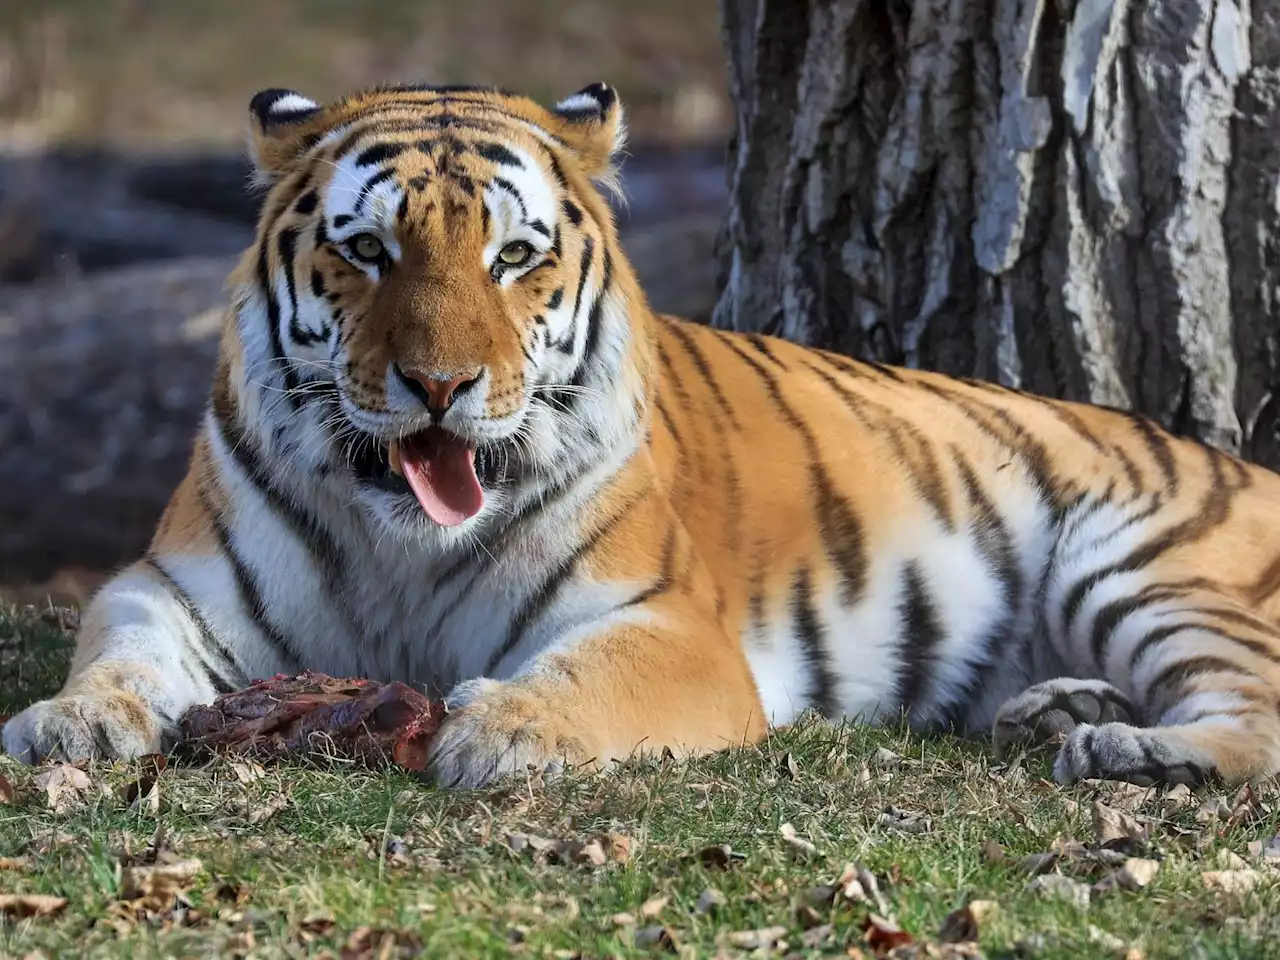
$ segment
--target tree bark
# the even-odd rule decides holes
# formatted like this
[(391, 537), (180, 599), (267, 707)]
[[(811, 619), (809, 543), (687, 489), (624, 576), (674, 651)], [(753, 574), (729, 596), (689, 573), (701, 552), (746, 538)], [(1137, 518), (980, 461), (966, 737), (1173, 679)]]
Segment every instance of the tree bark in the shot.
[(730, 152), (730, 209), (718, 242), (721, 293), (712, 322), (721, 327), (774, 333), (866, 358), (983, 378), (1034, 392), (1139, 410), (1173, 428), (1280, 469), (1280, 12), (1271, 3), (1231, 0), (721, 0), (737, 126)]

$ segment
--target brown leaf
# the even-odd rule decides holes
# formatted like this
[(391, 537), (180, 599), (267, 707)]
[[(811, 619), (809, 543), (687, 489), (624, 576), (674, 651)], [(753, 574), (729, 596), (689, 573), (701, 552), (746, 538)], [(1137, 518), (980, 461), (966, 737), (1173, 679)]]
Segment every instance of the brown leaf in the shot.
[(298, 930), (298, 938), (303, 944), (308, 944), (319, 938), (327, 937), (333, 930), (336, 924), (332, 916), (322, 914), (310, 914), (300, 922)]
[(807, 859), (816, 854), (817, 848), (812, 842), (798, 835), (793, 825), (789, 822), (781, 824), (780, 831), (782, 838), (793, 854), (801, 859)]
[(875, 752), (872, 758), (872, 765), (882, 769), (891, 769), (896, 768), (902, 765), (902, 757), (898, 754), (881, 746)]
[(9, 805), (13, 804), (15, 800), (15, 790), (9, 780), (0, 774), (0, 804)]
[(629, 912), (620, 912), (611, 916), (610, 921), (612, 925), (618, 927), (631, 926), (635, 924), (636, 920), (635, 916)]
[(799, 767), (792, 753), (788, 750), (784, 755), (779, 764), (779, 774), (789, 779), (794, 780), (799, 776)]
[(636, 947), (655, 948), (676, 952), (677, 948), (677, 943), (673, 932), (664, 925), (655, 925), (635, 929), (633, 936), (633, 942)]
[(84, 771), (70, 764), (59, 763), (38, 774), (32, 781), (35, 788), (45, 794), (48, 807), (56, 813), (65, 813), (83, 804), (86, 799), (84, 795), (91, 787), (91, 780)]
[(664, 896), (651, 897), (643, 903), (640, 909), (640, 916), (646, 919), (652, 919), (660, 915), (669, 902), (670, 897)]
[(946, 943), (958, 943), (978, 940), (980, 923), (997, 909), (996, 901), (976, 900), (952, 912), (943, 920), (938, 937), (939, 941)]
[(18, 871), (24, 870), (29, 866), (29, 862), (28, 858), (24, 856), (18, 857), (0, 857), (0, 871), (7, 871), (5, 870)]
[(1131, 850), (1141, 847), (1148, 841), (1148, 829), (1126, 813), (1107, 806), (1099, 801), (1095, 801), (1092, 808), (1093, 827), (1098, 844), (1105, 848)]
[(728, 943), (736, 948), (745, 950), (766, 949), (772, 949), (786, 934), (787, 928), (783, 926), (774, 926), (755, 930), (733, 931), (729, 932), (726, 937)]
[(264, 804), (258, 805), (250, 809), (246, 819), (250, 825), (260, 825), (278, 814), (289, 806), (292, 798), (286, 793), (273, 798)]
[(1027, 875), (1036, 876), (1047, 873), (1055, 867), (1059, 858), (1059, 854), (1055, 852), (1048, 852), (1025, 855), (1016, 862), (1016, 870)]
[(1232, 809), (1224, 797), (1216, 796), (1205, 800), (1197, 810), (1195, 818), (1198, 823), (1206, 825), (1218, 819), (1225, 820), (1231, 816)]
[(1233, 802), (1231, 813), (1227, 819), (1227, 828), (1251, 821), (1263, 814), (1263, 805), (1260, 798), (1249, 783), (1245, 783), (1239, 790)]
[(1085, 909), (1089, 906), (1091, 893), (1089, 885), (1058, 874), (1050, 874), (1036, 877), (1026, 886), (1028, 891), (1043, 896), (1068, 902), (1080, 909)]
[(399, 957), (404, 958), (420, 956), (422, 948), (421, 939), (415, 934), (408, 931), (395, 931), (362, 926), (351, 933), (343, 947), (340, 954), (341, 960), (389, 960)]
[(1245, 893), (1252, 889), (1261, 881), (1263, 875), (1259, 871), (1251, 869), (1231, 870), (1208, 871), (1202, 873), (1202, 882), (1207, 889), (1216, 890), (1228, 893)]
[(159, 911), (170, 909), (176, 899), (183, 896), (186, 887), (203, 869), (202, 862), (196, 858), (151, 866), (135, 866), (122, 868), (120, 899), (131, 902), (132, 906), (148, 910)]
[(66, 898), (49, 895), (35, 894), (0, 894), (0, 915), (18, 919), (34, 917), (45, 917), (55, 915), (63, 910), (69, 902)]
[(886, 952), (891, 951), (898, 947), (913, 943), (914, 939), (911, 934), (902, 930), (896, 923), (872, 912), (864, 923), (864, 941), (876, 952)]
[(927, 832), (931, 827), (931, 821), (923, 812), (902, 810), (890, 804), (880, 815), (879, 820), (880, 825), (901, 832), (915, 834)]
[(1001, 844), (993, 840), (989, 839), (984, 842), (981, 852), (981, 857), (984, 863), (993, 864), (1002, 862), (1006, 856), (1005, 850)]
[(724, 870), (746, 858), (745, 854), (737, 853), (727, 844), (721, 844), (705, 847), (700, 850), (696, 856), (701, 865), (707, 868)]

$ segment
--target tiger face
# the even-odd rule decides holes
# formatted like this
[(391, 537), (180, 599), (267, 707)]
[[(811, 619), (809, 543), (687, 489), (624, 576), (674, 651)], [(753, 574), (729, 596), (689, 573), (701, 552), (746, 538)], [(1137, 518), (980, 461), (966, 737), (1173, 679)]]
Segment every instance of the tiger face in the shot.
[(612, 89), (597, 83), (548, 110), (525, 98), (480, 89), (399, 87), (362, 93), (325, 107), (290, 91), (266, 90), (252, 100), (252, 147), (259, 177), (269, 185), (246, 302), (261, 300), (263, 311), (241, 310), (247, 352), (267, 355), (267, 367), (284, 371), (283, 389), (305, 402), (330, 404), (323, 421), (329, 455), (344, 461), (360, 484), (360, 494), (408, 520), (455, 528), (480, 515), (504, 486), (554, 470), (574, 429), (608, 417), (599, 402), (581, 404), (580, 397), (609, 398), (606, 369), (627, 340), (611, 249), (614, 240), (611, 212), (590, 181), (612, 182), (614, 156), (624, 140), (620, 105)]

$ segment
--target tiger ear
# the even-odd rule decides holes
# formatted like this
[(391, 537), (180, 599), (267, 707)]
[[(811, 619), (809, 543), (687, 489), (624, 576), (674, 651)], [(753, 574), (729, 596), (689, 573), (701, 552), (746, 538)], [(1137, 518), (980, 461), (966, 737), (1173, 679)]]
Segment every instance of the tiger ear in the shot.
[(603, 83), (594, 83), (556, 103), (553, 113), (558, 122), (555, 132), (576, 154), (585, 172), (593, 179), (618, 192), (616, 161), (626, 144), (626, 131), (622, 104), (613, 88)]
[(321, 126), (322, 109), (318, 103), (294, 91), (274, 88), (260, 91), (250, 101), (250, 152), (258, 181), (269, 185), (280, 177), (304, 150), (313, 142)]

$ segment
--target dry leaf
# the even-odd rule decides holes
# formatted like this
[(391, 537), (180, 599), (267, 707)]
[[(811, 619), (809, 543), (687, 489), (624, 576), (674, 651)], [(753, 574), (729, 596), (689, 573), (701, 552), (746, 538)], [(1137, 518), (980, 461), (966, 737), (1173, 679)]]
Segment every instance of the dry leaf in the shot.
[(779, 764), (779, 773), (786, 778), (794, 780), (799, 776), (799, 767), (792, 753), (788, 751), (783, 757)]
[(636, 920), (635, 916), (628, 912), (620, 912), (611, 916), (610, 921), (612, 925), (618, 927), (631, 926), (635, 924)]
[(70, 764), (59, 763), (38, 774), (32, 781), (35, 788), (46, 795), (47, 805), (56, 813), (64, 813), (85, 803), (84, 793), (91, 788), (91, 780), (85, 772)]
[(52, 916), (62, 911), (69, 902), (66, 898), (49, 895), (35, 894), (0, 894), (0, 915), (17, 919)]
[(640, 909), (640, 913), (643, 918), (650, 919), (657, 917), (669, 903), (669, 897), (665, 896), (657, 896), (649, 899), (644, 902)]
[(1136, 892), (1152, 882), (1160, 867), (1159, 861), (1140, 858), (1127, 858), (1121, 868), (1103, 878), (1093, 885), (1093, 894), (1103, 894), (1118, 888)]
[(746, 859), (746, 854), (734, 852), (728, 844), (721, 844), (706, 847), (698, 852), (697, 858), (703, 867), (718, 869), (728, 869), (729, 866), (742, 861)]
[(1231, 815), (1231, 808), (1224, 797), (1216, 796), (1208, 799), (1201, 804), (1195, 816), (1196, 821), (1201, 824), (1207, 824), (1218, 819), (1228, 819)]
[(150, 866), (136, 866), (122, 868), (120, 899), (131, 902), (132, 906), (150, 910), (159, 911), (171, 908), (175, 900), (183, 895), (185, 888), (204, 868), (199, 859), (190, 859)]
[(291, 799), (286, 793), (270, 799), (266, 804), (256, 806), (249, 810), (247, 817), (248, 823), (252, 825), (260, 825), (273, 817), (289, 806)]
[(1089, 907), (1091, 895), (1090, 886), (1059, 874), (1049, 874), (1036, 877), (1025, 888), (1030, 892), (1068, 902), (1081, 909)]
[(1208, 871), (1202, 873), (1202, 882), (1207, 889), (1223, 891), (1229, 893), (1243, 893), (1249, 891), (1262, 879), (1262, 875), (1259, 871), (1251, 869), (1237, 869), (1233, 870)]
[(870, 783), (872, 776), (870, 770), (866, 764), (861, 764), (855, 778), (855, 782), (860, 786), (864, 786)]
[(421, 940), (414, 934), (408, 931), (393, 931), (362, 926), (351, 933), (341, 951), (341, 960), (389, 960), (396, 957), (408, 958), (421, 955), (422, 947)]
[(1191, 789), (1187, 784), (1184, 783), (1171, 786), (1165, 793), (1162, 799), (1164, 805), (1175, 809), (1187, 805), (1193, 801), (1193, 795)]
[(696, 911), (701, 914), (711, 914), (727, 904), (727, 899), (723, 893), (716, 888), (708, 887), (701, 892), (696, 905)]
[(657, 948), (673, 952), (677, 950), (676, 940), (671, 930), (663, 925), (656, 925), (636, 929), (633, 936), (633, 942), (636, 947)]
[(9, 780), (0, 774), (0, 804), (13, 805), (15, 798), (15, 790)]
[(1105, 952), (1117, 954), (1126, 949), (1126, 944), (1124, 940), (1091, 924), (1087, 929), (1088, 940)]
[(1251, 856), (1268, 861), (1280, 861), (1280, 834), (1265, 841), (1251, 841), (1248, 845), (1248, 849)]
[(907, 833), (916, 834), (927, 832), (931, 827), (931, 821), (926, 815), (918, 811), (905, 811), (890, 805), (880, 814), (879, 823), (887, 828)]
[(896, 923), (872, 912), (864, 923), (864, 941), (877, 953), (891, 951), (900, 946), (913, 943), (914, 939), (911, 934), (902, 930)]
[(28, 858), (24, 856), (18, 857), (0, 857), (0, 871), (7, 871), (5, 870), (18, 871), (24, 870), (29, 866), (29, 862)]
[(806, 930), (801, 936), (801, 944), (806, 948), (811, 950), (820, 948), (830, 940), (835, 932), (832, 924), (821, 924)]
[(775, 926), (756, 930), (736, 931), (729, 932), (726, 939), (730, 945), (740, 949), (750, 950), (759, 949), (772, 949), (785, 935), (788, 929), (783, 926)]
[(1148, 838), (1148, 830), (1127, 813), (1107, 806), (1095, 800), (1092, 810), (1093, 827), (1098, 844), (1103, 847), (1114, 849), (1132, 849), (1144, 845)]
[(1027, 875), (1036, 876), (1047, 873), (1055, 867), (1059, 858), (1059, 854), (1055, 852), (1048, 852), (1025, 855), (1016, 862), (1016, 870)]
[(798, 835), (793, 825), (788, 822), (781, 825), (780, 832), (784, 841), (795, 855), (803, 859), (807, 859), (816, 853), (816, 846), (810, 841)]
[(998, 905), (995, 901), (977, 900), (949, 913), (942, 922), (938, 938), (942, 943), (959, 943), (979, 940), (979, 925), (996, 910)]
[(872, 758), (872, 764), (877, 767), (883, 769), (890, 769), (899, 767), (902, 763), (902, 757), (898, 754), (883, 747), (879, 747), (875, 752)]
[(982, 845), (981, 856), (984, 863), (993, 864), (1001, 862), (1005, 859), (1005, 851), (1002, 845), (994, 840), (989, 839)]

